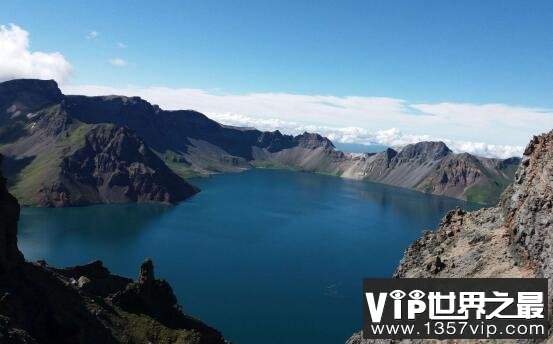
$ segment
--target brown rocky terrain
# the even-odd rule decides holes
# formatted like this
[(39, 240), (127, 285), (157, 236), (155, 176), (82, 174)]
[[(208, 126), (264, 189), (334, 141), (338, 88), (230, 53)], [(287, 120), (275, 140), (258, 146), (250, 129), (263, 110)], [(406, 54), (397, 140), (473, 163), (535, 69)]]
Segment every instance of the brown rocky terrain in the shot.
[(59, 174), (56, 182), (39, 190), (37, 202), (39, 206), (75, 206), (102, 203), (152, 202), (172, 204), (185, 199), (198, 191), (195, 187), (187, 183), (170, 170), (135, 134), (125, 127), (117, 127), (104, 125), (95, 127), (86, 134), (83, 146), (65, 156), (61, 162)]
[[(470, 212), (457, 209), (448, 213), (435, 231), (427, 231), (407, 249), (394, 275), (398, 278), (483, 277), (537, 277), (552, 278), (553, 268), (553, 130), (548, 133), (534, 137), (525, 150), (521, 164), (516, 173), (514, 182), (502, 195), (498, 206)], [(363, 340), (360, 332), (348, 340), (347, 344), (371, 343), (375, 341)], [(549, 307), (553, 307), (553, 284), (549, 279)], [(552, 319), (550, 314), (550, 337)]]
[(144, 261), (137, 282), (123, 277), (113, 275), (98, 261), (82, 266), (60, 269), (48, 266), (45, 262), (31, 263), (26, 261), (17, 246), (17, 226), (20, 208), (16, 199), (7, 192), (5, 179), (0, 174), (0, 343), (13, 344), (50, 343), (54, 344), (85, 343), (226, 343), (218, 331), (191, 317), (183, 314), (171, 287), (166, 281), (155, 279), (151, 260)]

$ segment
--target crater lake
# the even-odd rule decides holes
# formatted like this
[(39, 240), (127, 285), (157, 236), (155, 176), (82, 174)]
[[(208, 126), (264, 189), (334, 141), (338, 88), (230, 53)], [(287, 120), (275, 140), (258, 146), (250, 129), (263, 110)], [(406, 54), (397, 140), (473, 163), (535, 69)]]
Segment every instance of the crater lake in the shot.
[(237, 344), (278, 343), (344, 343), (351, 333), (362, 328), (362, 277), (390, 277), (408, 245), (419, 236), (422, 230), (435, 228), (447, 211), (457, 206), (472, 209), (477, 207), (455, 199), (434, 196), (384, 185), (348, 180), (322, 175), (281, 170), (253, 169), (242, 173), (214, 175), (208, 178), (191, 180), (203, 190), (190, 199), (175, 206), (136, 204), (102, 205), (79, 208), (44, 209), (22, 208), (19, 233), (19, 245), (28, 260), (45, 259), (49, 265), (62, 267), (83, 264), (99, 258), (114, 273), (136, 278), (140, 264), (147, 256), (153, 258), (156, 277), (168, 280), (173, 287), (184, 312), (199, 318), (223, 332), (226, 338)]

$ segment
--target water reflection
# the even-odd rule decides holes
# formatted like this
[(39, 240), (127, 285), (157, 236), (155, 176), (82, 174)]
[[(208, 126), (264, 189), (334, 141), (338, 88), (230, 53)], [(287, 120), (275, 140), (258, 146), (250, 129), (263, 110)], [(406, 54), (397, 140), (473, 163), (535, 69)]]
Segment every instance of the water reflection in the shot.
[[(58, 263), (56, 251), (80, 251), (83, 247), (87, 247), (115, 252), (123, 250), (127, 247), (132, 247), (146, 230), (151, 229), (151, 224), (165, 214), (174, 211), (174, 207), (163, 205), (118, 204), (109, 206), (101, 205), (87, 207), (58, 209), (30, 208), (22, 208), (19, 232), (19, 245), (28, 260), (48, 259)], [(88, 257), (81, 255), (80, 263), (97, 258), (99, 253), (92, 251)]]

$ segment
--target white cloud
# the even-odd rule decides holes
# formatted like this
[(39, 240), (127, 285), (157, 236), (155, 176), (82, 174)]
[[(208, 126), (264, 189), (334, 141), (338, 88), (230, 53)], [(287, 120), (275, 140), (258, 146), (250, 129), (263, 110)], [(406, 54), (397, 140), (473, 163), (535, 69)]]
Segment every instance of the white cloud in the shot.
[(124, 49), (128, 47), (125, 43), (122, 42), (118, 42), (116, 45), (117, 48)]
[(305, 131), (312, 132), (316, 132), (327, 137), (334, 142), (349, 143), (355, 143), (368, 145), (372, 145), (376, 144), (399, 148), (409, 144), (425, 141), (442, 141), (453, 151), (457, 153), (466, 152), (480, 156), (499, 158), (507, 158), (515, 156), (521, 156), (524, 149), (524, 146), (497, 145), (493, 145), (482, 142), (458, 141), (449, 139), (442, 137), (434, 137), (427, 135), (414, 135), (404, 134), (396, 128), (392, 128), (384, 130), (378, 130), (374, 132), (358, 127), (333, 127), (310, 125), (301, 125), (296, 122), (287, 122), (277, 119), (257, 119), (241, 115), (233, 114), (228, 114), (206, 113), (209, 117), (223, 124), (242, 127), (253, 127), (262, 130), (273, 131), (277, 129), (285, 133), (297, 135)]
[(122, 67), (123, 67), (127, 66), (127, 62), (123, 59), (119, 58), (114, 58), (109, 60), (109, 63), (115, 66)]
[(425, 141), (442, 141), (453, 151), (457, 153), (464, 152), (486, 157), (505, 158), (516, 156), (522, 156), (524, 148), (523, 146), (503, 145), (495, 145), (482, 142), (461, 141), (453, 140), (443, 137), (432, 137), (428, 135), (408, 135), (404, 134), (396, 128), (392, 128), (387, 130), (380, 130), (375, 133), (375, 142), (381, 144), (394, 147), (400, 146), (399, 147), (418, 142)]
[(99, 32), (95, 31), (89, 31), (91, 32), (87, 33), (86, 38), (90, 40), (95, 40), (100, 34)]
[(533, 135), (553, 129), (553, 109), (548, 109), (497, 104), (469, 104), (459, 103), (415, 104), (401, 99), (381, 97), (345, 97), (274, 93), (227, 94), (198, 89), (155, 87), (144, 88), (131, 86), (123, 88), (81, 85), (64, 87), (65, 93), (90, 95), (115, 94), (139, 96), (166, 109), (193, 109), (207, 114), (224, 124), (256, 127), (266, 130), (279, 130), (289, 133), (296, 133), (304, 130), (319, 132), (338, 142), (374, 144), (375, 143), (397, 146), (424, 140), (441, 140), (447, 143), (453, 151), (464, 151), (485, 156), (506, 157), (520, 154)]
[(29, 49), (29, 33), (16, 25), (12, 24), (6, 26), (0, 25), (0, 81), (18, 78), (54, 79), (61, 83), (70, 75), (72, 68), (68, 61), (58, 52), (53, 52), (49, 53), (40, 51), (32, 52)]

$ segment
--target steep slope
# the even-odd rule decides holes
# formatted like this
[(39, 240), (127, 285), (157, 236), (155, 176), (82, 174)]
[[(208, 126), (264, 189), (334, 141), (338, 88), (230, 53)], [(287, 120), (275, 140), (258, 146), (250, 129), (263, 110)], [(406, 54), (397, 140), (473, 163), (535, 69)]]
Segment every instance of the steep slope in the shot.
[[(307, 133), (298, 136), (284, 135), (278, 131), (268, 132), (224, 126), (195, 111), (166, 111), (137, 97), (109, 96), (90, 97), (74, 95), (62, 95), (53, 81), (16, 80), (0, 84), (0, 111), (4, 109), (4, 119), (0, 118), (0, 151), (10, 157), (8, 167), (17, 182), (12, 191), (26, 204), (36, 204), (36, 200), (28, 200), (28, 190), (34, 190), (37, 183), (31, 183), (33, 187), (24, 188), (16, 185), (36, 176), (34, 170), (24, 170), (25, 164), (48, 165), (39, 158), (48, 152), (48, 163), (62, 159), (79, 147), (56, 149), (57, 158), (52, 160), (52, 147), (78, 141), (85, 131), (100, 125), (110, 124), (131, 129), (175, 173), (184, 178), (218, 172), (235, 172), (254, 167), (288, 168), (329, 174), (342, 177), (383, 183), (440, 195), (444, 195), (481, 203), (495, 203), (499, 195), (512, 179), (518, 159), (499, 160), (476, 157), (469, 154), (454, 154), (442, 142), (423, 142), (405, 147), (399, 151), (391, 149), (375, 154), (349, 154), (338, 151), (329, 140), (317, 134)], [(110, 201), (116, 191), (99, 197), (94, 193), (82, 204)], [(144, 197), (127, 197), (124, 201), (159, 200), (167, 199), (161, 195), (153, 197), (147, 193)], [(15, 125), (20, 129), (2, 134), (1, 129)], [(47, 185), (53, 190), (54, 198), (59, 198), (58, 185)], [(64, 204), (46, 200), (46, 204)], [(89, 195), (85, 187), (82, 194)]]
[(100, 203), (145, 202), (173, 203), (181, 201), (197, 192), (195, 188), (178, 176), (135, 134), (129, 129), (103, 123), (91, 125), (80, 122), (70, 114), (63, 96), (54, 81), (15, 80), (0, 84), (0, 109), (5, 109), (0, 118), (0, 139), (0, 151), (8, 157), (6, 162), (8, 174), (13, 182), (10, 188), (24, 205), (51, 206), (74, 206)]
[[(435, 231), (427, 231), (407, 249), (394, 275), (399, 278), (428, 277), (542, 277), (549, 278), (553, 273), (553, 131), (533, 138), (525, 150), (521, 165), (517, 170), (514, 183), (504, 192), (498, 206), (473, 212), (467, 212), (457, 209), (447, 214)], [(348, 344), (371, 343), (361, 339), (361, 334), (357, 333), (349, 340)], [(553, 283), (549, 280), (549, 306), (553, 306)], [(553, 318), (550, 316), (550, 330)]]
[(86, 265), (63, 269), (50, 267), (43, 263), (26, 263), (17, 246), (17, 223), (19, 216), (19, 205), (16, 199), (7, 192), (4, 178), (0, 175), (0, 342), (5, 343), (144, 343), (225, 343), (221, 334), (216, 330), (191, 317), (184, 315), (169, 284), (154, 277), (152, 262), (148, 260), (143, 264), (137, 281), (113, 275), (98, 261)]
[(196, 188), (185, 182), (175, 174), (132, 132), (126, 128), (105, 125), (93, 127), (85, 136), (85, 142), (83, 146), (65, 156), (61, 162), (59, 175), (56, 182), (48, 187), (40, 188), (37, 203), (42, 206), (53, 206), (84, 205), (96, 203), (153, 202), (166, 203), (176, 203), (197, 192)]

